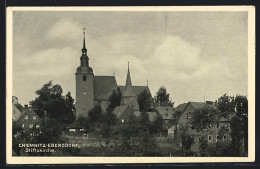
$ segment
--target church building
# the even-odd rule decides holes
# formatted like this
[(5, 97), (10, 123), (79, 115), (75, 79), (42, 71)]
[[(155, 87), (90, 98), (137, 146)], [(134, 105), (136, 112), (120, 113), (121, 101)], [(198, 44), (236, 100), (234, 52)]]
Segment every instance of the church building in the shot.
[(89, 62), (89, 58), (87, 54), (87, 50), (85, 44), (85, 31), (84, 33), (82, 53), (80, 60), (80, 65), (77, 69), (75, 74), (76, 80), (76, 118), (83, 116), (87, 117), (89, 112), (95, 105), (100, 104), (103, 111), (105, 111), (109, 104), (109, 98), (113, 91), (119, 87), (122, 94), (121, 105), (128, 105), (135, 111), (139, 111), (139, 107), (137, 99), (138, 94), (144, 90), (150, 91), (148, 86), (132, 86), (131, 78), (130, 74), (129, 63), (128, 64), (128, 69), (126, 81), (126, 86), (118, 86), (116, 80), (115, 76), (95, 76), (93, 70), (90, 66)]

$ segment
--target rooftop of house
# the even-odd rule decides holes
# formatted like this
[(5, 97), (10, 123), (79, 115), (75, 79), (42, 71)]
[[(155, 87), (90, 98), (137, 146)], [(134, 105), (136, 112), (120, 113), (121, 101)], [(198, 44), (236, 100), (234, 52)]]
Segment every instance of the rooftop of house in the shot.
[[(155, 120), (157, 116), (156, 112), (146, 112), (148, 115), (149, 119), (151, 122)], [(134, 115), (137, 117), (139, 117), (141, 114), (142, 113), (138, 111), (134, 111)]]
[(167, 106), (159, 106), (155, 109), (157, 109), (159, 113), (162, 117), (164, 119), (174, 119), (174, 117), (175, 111), (173, 107)]
[(125, 112), (128, 106), (129, 108), (129, 105), (123, 105), (119, 106), (116, 106), (113, 111), (113, 112), (116, 116), (118, 119), (122, 114), (123, 112), (124, 114), (124, 110)]

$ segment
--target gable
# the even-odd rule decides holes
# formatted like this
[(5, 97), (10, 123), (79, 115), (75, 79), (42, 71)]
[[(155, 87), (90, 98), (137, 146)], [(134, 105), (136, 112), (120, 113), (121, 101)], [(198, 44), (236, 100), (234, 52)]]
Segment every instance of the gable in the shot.
[(116, 106), (113, 112), (119, 120), (123, 119), (127, 119), (129, 118), (131, 113), (133, 113), (133, 109), (128, 105), (123, 105), (121, 106)]
[(97, 100), (108, 100), (113, 91), (117, 89), (117, 83), (115, 77), (116, 76), (94, 76), (94, 99)]
[[(31, 108), (27, 108), (16, 121), (18, 124), (26, 122), (27, 123), (38, 123), (40, 120), (41, 122), (40, 118), (33, 109), (34, 108), (29, 107)], [(33, 116), (36, 116), (36, 119), (33, 119)], [(25, 119), (26, 116), (28, 116), (28, 119)]]

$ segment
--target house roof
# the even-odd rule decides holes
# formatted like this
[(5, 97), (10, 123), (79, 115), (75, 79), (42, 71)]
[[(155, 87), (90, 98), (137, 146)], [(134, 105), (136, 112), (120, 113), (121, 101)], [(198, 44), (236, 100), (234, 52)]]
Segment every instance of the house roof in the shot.
[[(147, 86), (132, 86), (132, 88), (136, 95), (137, 96), (144, 90), (146, 90), (150, 93), (149, 87)], [(122, 94), (123, 96), (125, 92), (125, 86), (117, 86), (119, 87)]]
[(174, 119), (174, 115), (175, 111), (173, 107), (165, 106), (159, 106), (155, 109), (157, 109), (159, 113), (162, 117), (164, 119)]
[(201, 102), (189, 102), (190, 105), (195, 109), (199, 109), (203, 108), (206, 104), (207, 103)]
[(116, 116), (118, 119), (122, 114), (123, 113), (124, 113), (129, 105), (123, 105), (119, 106), (116, 106), (113, 111), (113, 112)]
[[(155, 120), (157, 116), (156, 112), (146, 112), (148, 115), (149, 119), (151, 122)], [(139, 117), (141, 114), (142, 113), (138, 111), (134, 111), (134, 115), (137, 117)]]
[(12, 121), (17, 121), (20, 117), (22, 113), (21, 112), (13, 103), (12, 106)]
[(182, 111), (180, 112), (184, 111), (187, 105), (187, 103), (185, 103), (178, 105), (175, 109), (175, 111)]
[(38, 119), (39, 117), (35, 111), (32, 107), (28, 107), (27, 109), (23, 111), (19, 117), (18, 117), (16, 121), (17, 121), (25, 114), (31, 112), (34, 114), (35, 114), (35, 117), (36, 115)]
[(117, 88), (117, 83), (115, 77), (116, 76), (94, 76), (94, 99), (97, 100), (108, 100), (110, 95), (112, 94), (113, 90), (116, 90)]

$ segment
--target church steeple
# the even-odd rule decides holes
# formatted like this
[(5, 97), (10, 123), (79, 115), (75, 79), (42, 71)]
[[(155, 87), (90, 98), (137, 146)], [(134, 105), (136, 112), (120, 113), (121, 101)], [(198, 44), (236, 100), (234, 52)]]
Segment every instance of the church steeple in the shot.
[(93, 74), (93, 70), (89, 65), (89, 58), (87, 54), (87, 51), (85, 41), (85, 30), (87, 29), (83, 28), (83, 48), (81, 49), (82, 53), (81, 57), (80, 58), (80, 65), (77, 69), (77, 73), (89, 73)]
[(128, 63), (128, 70), (127, 77), (126, 81), (125, 92), (123, 96), (132, 96), (137, 97), (134, 91), (133, 90), (131, 80), (130, 72), (129, 65), (129, 61)]
[(85, 28), (83, 28), (83, 35), (84, 35), (83, 39), (83, 43), (82, 54), (86, 54), (87, 52), (87, 50), (85, 44)]
[(87, 55), (87, 50), (85, 44), (85, 28), (83, 28), (83, 42), (82, 55), (80, 59), (81, 59), (81, 66), (84, 67), (89, 67), (89, 59)]

